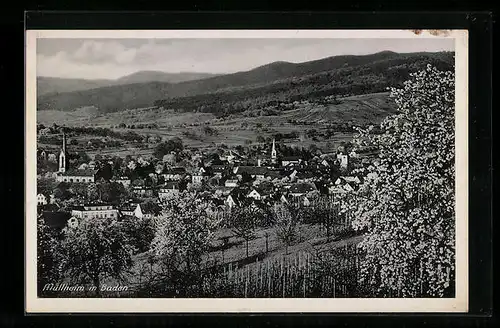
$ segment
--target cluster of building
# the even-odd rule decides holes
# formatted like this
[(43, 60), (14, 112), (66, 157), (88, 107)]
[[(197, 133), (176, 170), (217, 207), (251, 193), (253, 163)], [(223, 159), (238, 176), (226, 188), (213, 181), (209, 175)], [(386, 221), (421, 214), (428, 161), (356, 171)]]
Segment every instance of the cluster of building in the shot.
[[(245, 206), (252, 203), (271, 204), (278, 202), (288, 203), (299, 202), (304, 206), (309, 206), (316, 196), (331, 196), (356, 190), (361, 181), (358, 177), (347, 175), (350, 159), (356, 157), (355, 153), (346, 154), (342, 151), (316, 156), (306, 161), (297, 156), (279, 157), (274, 139), (269, 153), (250, 160), (232, 149), (219, 156), (219, 161), (202, 160), (193, 171), (181, 166), (167, 166), (160, 172), (152, 172), (148, 174), (156, 181), (162, 182), (154, 185), (136, 184), (128, 177), (118, 176), (111, 181), (121, 183), (139, 198), (155, 199), (159, 205), (176, 199), (187, 189), (199, 190), (202, 196), (221, 207), (230, 208), (237, 206)], [(77, 225), (78, 220), (86, 218), (119, 218), (125, 216), (140, 218), (150, 217), (155, 214), (142, 207), (140, 203), (129, 203), (116, 208), (108, 204), (87, 204), (76, 207), (69, 213), (62, 217), (59, 213), (57, 222), (66, 220), (66, 225), (70, 227)], [(56, 177), (56, 181), (70, 183), (90, 183), (95, 181), (96, 169), (90, 165), (77, 169), (67, 170), (66, 151), (66, 141), (63, 135), (63, 143), (59, 156), (59, 167)], [(54, 196), (39, 194), (36, 199), (43, 215), (50, 217), (45, 207), (55, 205)], [(331, 173), (333, 169), (346, 175), (335, 176)]]

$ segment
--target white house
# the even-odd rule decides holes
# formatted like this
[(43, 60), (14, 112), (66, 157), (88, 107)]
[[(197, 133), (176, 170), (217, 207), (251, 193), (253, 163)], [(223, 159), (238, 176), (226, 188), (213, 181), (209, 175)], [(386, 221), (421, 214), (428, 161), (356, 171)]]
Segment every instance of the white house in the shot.
[(85, 218), (107, 218), (118, 219), (118, 210), (113, 208), (113, 206), (108, 204), (87, 204), (85, 205), (76, 207), (72, 210), (71, 215), (75, 217), (80, 219)]
[(252, 198), (254, 198), (256, 200), (261, 200), (262, 197), (259, 192), (255, 189), (253, 189), (248, 195), (247, 197)]
[(182, 179), (182, 178), (186, 173), (185, 169), (182, 167), (175, 167), (168, 170), (164, 173), (163, 172), (163, 177), (165, 181), (178, 181)]
[(133, 216), (139, 219), (147, 218), (151, 218), (153, 216), (152, 213), (150, 213), (144, 212), (140, 205), (141, 204), (129, 204), (128, 206), (124, 208), (120, 211), (122, 215), (131, 216)]
[(281, 159), (282, 166), (295, 165), (297, 165), (301, 163), (301, 159), (299, 157), (291, 156), (289, 157), (285, 157)]
[(343, 169), (346, 169), (348, 166), (348, 155), (342, 154), (338, 154), (337, 157), (340, 163), (340, 167)]
[(38, 194), (37, 195), (37, 205), (45, 205), (49, 202), (47, 202), (47, 198), (44, 194), (40, 193)]
[(225, 187), (229, 187), (233, 188), (238, 186), (238, 182), (240, 182), (236, 179), (230, 179), (225, 181)]
[(63, 172), (57, 174), (57, 180), (58, 182), (81, 183), (91, 183), (95, 182), (95, 179), (96, 171), (89, 169), (87, 170), (71, 170)]
[(120, 183), (126, 188), (130, 187), (131, 181), (129, 178), (125, 177), (121, 177), (117, 178), (112, 180), (112, 181), (118, 183)]
[(230, 208), (231, 208), (235, 206), (236, 206), (236, 202), (235, 201), (231, 195), (228, 195), (225, 201), (224, 200), (225, 205), (229, 207)]

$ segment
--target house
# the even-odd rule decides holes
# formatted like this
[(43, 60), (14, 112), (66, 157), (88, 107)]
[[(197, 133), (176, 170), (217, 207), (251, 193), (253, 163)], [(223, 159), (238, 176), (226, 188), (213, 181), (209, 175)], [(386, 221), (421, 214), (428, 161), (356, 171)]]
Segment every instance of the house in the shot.
[(228, 195), (224, 202), (224, 204), (230, 208), (231, 208), (238, 205), (237, 201), (234, 199), (232, 195)]
[(290, 156), (286, 157), (283, 157), (281, 161), (282, 166), (297, 165), (301, 163), (302, 162), (301, 158), (300, 158), (296, 156)]
[(136, 216), (136, 210), (138, 210), (138, 204), (134, 204), (130, 203), (124, 205), (119, 209), (119, 213), (124, 216)]
[(361, 183), (361, 180), (357, 177), (349, 176), (345, 176), (347, 177), (339, 177), (335, 182), (336, 185), (339, 185), (347, 183), (351, 183), (356, 184), (356, 185)]
[(223, 196), (225, 197), (226, 196), (230, 194), (234, 189), (235, 188), (223, 186), (219, 186), (214, 189), (214, 196), (217, 198)]
[(264, 200), (272, 196), (275, 190), (273, 184), (264, 182), (257, 187), (253, 188), (249, 194), (247, 196), (248, 198), (252, 198), (256, 200)]
[(310, 182), (316, 178), (316, 176), (313, 172), (307, 171), (301, 171), (303, 172), (298, 172), (295, 177), (296, 177), (296, 182), (300, 183), (309, 182)]
[(282, 176), (280, 172), (276, 170), (268, 170), (264, 175), (265, 180), (270, 181), (276, 181), (282, 179)]
[(177, 182), (168, 181), (170, 182), (165, 183), (165, 185), (160, 188), (158, 192), (158, 197), (160, 201), (172, 199), (176, 197), (180, 194), (179, 185)]
[(229, 179), (227, 180), (226, 180), (224, 185), (226, 186), (224, 187), (228, 187), (233, 188), (238, 186), (239, 182), (239, 180), (237, 179)]
[(291, 185), (289, 189), (289, 192), (292, 197), (297, 197), (304, 196), (312, 192), (318, 192), (318, 191), (316, 187), (313, 183), (296, 183), (292, 185)]
[(213, 175), (218, 178), (220, 179), (224, 175), (229, 172), (230, 168), (225, 165), (215, 164), (210, 166)]
[(140, 196), (150, 197), (153, 196), (154, 193), (152, 188), (151, 187), (141, 186), (135, 186), (133, 187), (132, 188), (132, 192), (137, 195)]
[(153, 217), (154, 213), (150, 210), (145, 208), (138, 203), (130, 203), (126, 205), (120, 210), (121, 215), (135, 217), (139, 219), (148, 218), (149, 218)]
[(120, 183), (126, 188), (130, 187), (131, 181), (129, 178), (125, 177), (118, 177), (120, 178), (113, 179), (112, 182)]
[(199, 185), (203, 183), (203, 182), (208, 180), (209, 176), (207, 174), (203, 173), (194, 173), (191, 178), (194, 185)]
[(165, 181), (179, 181), (185, 176), (186, 172), (185, 168), (181, 167), (173, 167), (173, 168), (166, 170), (162, 175)]
[(337, 185), (333, 184), (329, 186), (328, 187), (328, 192), (330, 195), (347, 193), (348, 192), (354, 191), (354, 188), (348, 183), (341, 185)]
[(241, 180), (243, 172), (244, 173), (246, 173), (257, 180), (264, 180), (266, 175), (269, 170), (269, 169), (265, 167), (253, 166), (237, 166), (233, 171), (233, 173), (237, 175), (240, 180)]
[(47, 158), (47, 154), (45, 150), (41, 150), (38, 155), (39, 158), (43, 160), (46, 160)]
[(262, 198), (262, 197), (259, 192), (256, 189), (252, 189), (252, 190), (248, 195), (247, 197), (252, 198), (256, 200), (261, 200)]
[(339, 161), (341, 169), (347, 169), (348, 165), (348, 155), (346, 155), (341, 153), (337, 155), (337, 160)]
[(47, 202), (47, 198), (44, 194), (40, 193), (38, 194), (37, 195), (37, 204), (38, 206), (45, 205), (49, 202)]
[(107, 218), (118, 219), (118, 210), (114, 209), (112, 205), (103, 203), (89, 203), (82, 206), (77, 206), (71, 211), (71, 215), (79, 219), (83, 219), (92, 218), (92, 219), (99, 218)]
[(81, 183), (91, 183), (95, 182), (96, 171), (91, 169), (86, 169), (88, 170), (70, 170), (63, 172), (58, 173), (56, 179), (58, 182)]
[(56, 154), (52, 153), (49, 153), (47, 159), (48, 157), (48, 161), (53, 162), (57, 162), (57, 158)]

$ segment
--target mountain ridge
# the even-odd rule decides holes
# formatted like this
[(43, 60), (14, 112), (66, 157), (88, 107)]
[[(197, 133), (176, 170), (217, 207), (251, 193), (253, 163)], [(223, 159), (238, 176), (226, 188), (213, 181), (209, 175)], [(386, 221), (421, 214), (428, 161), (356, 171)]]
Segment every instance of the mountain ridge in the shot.
[(95, 79), (73, 78), (66, 78), (46, 76), (37, 76), (37, 93), (41, 95), (56, 94), (68, 92), (75, 92), (110, 86), (114, 86), (127, 84), (155, 82), (176, 83), (213, 77), (219, 75), (214, 73), (188, 72), (179, 72), (175, 73), (149, 70), (144, 70), (128, 74), (115, 79)]
[(231, 106), (241, 107), (242, 102), (247, 108), (249, 103), (257, 98), (256, 104), (265, 105), (270, 102), (286, 99), (290, 100), (311, 97), (315, 97), (342, 93), (349, 94), (359, 94), (382, 91), (389, 86), (395, 86), (407, 79), (409, 73), (423, 68), (430, 63), (442, 69), (450, 69), (453, 65), (453, 52), (438, 52), (432, 53), (422, 52), (401, 54), (389, 51), (359, 56), (355, 55), (333, 56), (317, 60), (300, 63), (275, 62), (245, 71), (177, 83), (153, 82), (100, 87), (88, 90), (38, 96), (38, 110), (51, 109), (70, 111), (84, 106), (94, 106), (103, 112), (110, 112), (153, 105), (191, 111), (222, 110), (226, 112), (234, 111)]

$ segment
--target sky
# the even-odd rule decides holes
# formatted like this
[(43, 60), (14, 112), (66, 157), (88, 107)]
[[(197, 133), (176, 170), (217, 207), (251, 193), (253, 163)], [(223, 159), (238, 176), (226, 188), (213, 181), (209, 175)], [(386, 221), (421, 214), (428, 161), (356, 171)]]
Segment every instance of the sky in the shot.
[(398, 52), (419, 52), (454, 51), (454, 40), (450, 38), (396, 39), (382, 39), (378, 38), (364, 39), (296, 39), (177, 39), (77, 39), (39, 38), (37, 42), (37, 76), (45, 76), (67, 78), (100, 79), (115, 79), (139, 71), (149, 70), (174, 73), (181, 72), (198, 72), (222, 74), (248, 70), (277, 61), (284, 61), (298, 63), (339, 55), (365, 55), (387, 50)]

